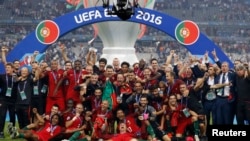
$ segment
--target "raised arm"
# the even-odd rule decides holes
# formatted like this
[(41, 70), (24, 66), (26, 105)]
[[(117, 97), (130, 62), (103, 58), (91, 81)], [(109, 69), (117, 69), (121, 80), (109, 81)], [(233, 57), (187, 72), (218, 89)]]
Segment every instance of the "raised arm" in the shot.
[(2, 61), (5, 66), (7, 64), (6, 55), (8, 51), (7, 47), (3, 46), (1, 49), (2, 53)]
[(64, 62), (68, 61), (69, 60), (67, 56), (66, 49), (65, 45), (64, 44), (60, 44), (59, 47), (60, 47), (60, 51), (62, 55)]
[(88, 52), (86, 57), (86, 61), (87, 65), (89, 65), (94, 66), (97, 60), (97, 56), (95, 51), (92, 50)]
[(168, 55), (166, 61), (165, 65), (168, 66), (170, 63), (171, 65), (172, 58), (174, 57), (175, 51), (173, 50), (171, 50), (169, 56)]
[(41, 73), (41, 69), (39, 68), (38, 64), (36, 64), (37, 66), (35, 68), (35, 77), (33, 79), (34, 82), (40, 79), (39, 78), (39, 77)]
[(32, 54), (30, 63), (31, 65), (33, 61), (34, 62), (36, 58), (36, 57), (39, 53), (39, 51), (34, 51), (33, 56)]
[(221, 70), (221, 63), (218, 57), (217, 58), (216, 50), (215, 49), (211, 52), (213, 56), (216, 63)]

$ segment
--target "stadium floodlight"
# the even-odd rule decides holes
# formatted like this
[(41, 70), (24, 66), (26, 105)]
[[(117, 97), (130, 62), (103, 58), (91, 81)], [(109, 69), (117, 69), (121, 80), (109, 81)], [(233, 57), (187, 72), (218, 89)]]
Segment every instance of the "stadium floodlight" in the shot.
[(128, 20), (133, 15), (135, 10), (134, 10), (138, 4), (137, 4), (136, 0), (133, 0), (133, 6), (129, 0), (113, 0), (113, 6), (110, 7), (109, 4), (110, 3), (109, 0), (102, 0), (103, 2), (103, 7), (108, 9), (108, 11), (107, 11), (109, 15), (117, 15), (120, 19), (124, 20)]

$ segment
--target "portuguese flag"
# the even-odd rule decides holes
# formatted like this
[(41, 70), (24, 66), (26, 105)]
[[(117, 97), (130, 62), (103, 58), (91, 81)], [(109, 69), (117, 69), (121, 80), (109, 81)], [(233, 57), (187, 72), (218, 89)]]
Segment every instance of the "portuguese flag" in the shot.
[(200, 34), (198, 26), (194, 22), (186, 20), (181, 22), (176, 26), (175, 33), (176, 38), (178, 41), (179, 42), (184, 45), (190, 45), (195, 43), (199, 37), (199, 33)]
[(117, 101), (117, 97), (113, 87), (113, 85), (110, 80), (107, 80), (103, 91), (102, 97), (102, 101), (105, 100), (107, 100), (109, 103), (109, 110), (115, 109), (116, 108), (118, 104)]
[(51, 44), (55, 42), (57, 40), (59, 36), (59, 28), (57, 24), (53, 21), (47, 20), (40, 22), (36, 29), (36, 36), (39, 41), (44, 44)]

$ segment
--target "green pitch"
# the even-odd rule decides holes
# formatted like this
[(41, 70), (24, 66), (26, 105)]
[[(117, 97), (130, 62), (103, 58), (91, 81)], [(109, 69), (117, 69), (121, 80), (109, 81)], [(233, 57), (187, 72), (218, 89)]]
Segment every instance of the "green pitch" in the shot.
[[(4, 131), (5, 138), (4, 139), (0, 139), (0, 141), (14, 141), (12, 140), (17, 141), (25, 141), (25, 139), (11, 139), (9, 134), (7, 132), (7, 126), (9, 122), (5, 122), (5, 126)], [(18, 123), (16, 121), (16, 127), (18, 127)]]

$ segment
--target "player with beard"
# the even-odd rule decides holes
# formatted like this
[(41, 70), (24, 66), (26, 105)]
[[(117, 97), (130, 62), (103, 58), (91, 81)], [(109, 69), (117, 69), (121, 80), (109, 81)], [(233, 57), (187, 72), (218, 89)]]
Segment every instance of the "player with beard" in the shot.
[(184, 83), (183, 81), (179, 79), (175, 79), (175, 73), (173, 72), (168, 72), (167, 74), (166, 72), (167, 87), (167, 95), (172, 95), (172, 94), (176, 95), (178, 100), (182, 99), (181, 98), (180, 91), (180, 84)]
[[(147, 91), (143, 90), (143, 86), (141, 82), (135, 82), (134, 87), (134, 93), (130, 95), (131, 96), (127, 98), (126, 103), (128, 105), (129, 109), (128, 108), (129, 112), (133, 113), (135, 110), (135, 109), (139, 107), (140, 99), (142, 96), (142, 95)], [(152, 97), (152, 95), (150, 94), (146, 95), (148, 96), (148, 100), (151, 101)]]
[(146, 66), (146, 63), (144, 59), (140, 59), (142, 60), (139, 60), (139, 64), (137, 68), (136, 66), (134, 69), (134, 72), (136, 76), (136, 78), (141, 79), (143, 79), (143, 71)]
[(114, 86), (116, 95), (120, 98), (121, 98), (123, 104), (124, 102), (125, 104), (126, 99), (131, 95), (132, 91), (132, 89), (126, 80), (125, 76), (123, 75), (125, 74), (119, 73), (118, 73), (116, 77), (117, 78), (115, 82), (114, 80), (114, 84), (113, 82)]
[(164, 76), (165, 78), (165, 74), (164, 70), (161, 69), (159, 65), (158, 60), (156, 58), (152, 58), (150, 61), (151, 65), (150, 67), (152, 72), (152, 75), (157, 77), (159, 82), (160, 81), (161, 81)]
[(40, 130), (39, 131), (27, 130), (14, 131), (12, 135), (10, 136), (13, 138), (23, 138), (28, 140), (41, 141), (47, 141), (51, 139), (56, 136), (62, 132), (61, 119), (59, 114), (54, 114), (51, 118), (50, 122), (45, 123), (43, 128)]
[[(66, 62), (65, 60), (64, 66), (64, 70), (67, 71), (71, 70), (73, 67), (73, 65), (71, 61), (67, 60)], [(64, 94), (65, 96), (67, 92), (69, 87), (69, 80), (65, 78), (63, 82), (64, 90)]]
[(74, 68), (69, 70), (70, 71), (65, 71), (66, 78), (69, 80), (69, 85), (68, 90), (66, 96), (66, 102), (69, 99), (73, 99), (75, 103), (79, 103), (80, 101), (80, 92), (79, 85), (83, 82), (82, 75), (83, 77), (82, 62), (80, 60), (76, 60), (74, 63)]
[(155, 140), (156, 138), (160, 139), (164, 141), (169, 141), (171, 140), (167, 134), (166, 133), (166, 132), (159, 128), (160, 126), (155, 120), (156, 117), (154, 113), (156, 111), (152, 106), (148, 105), (148, 100), (147, 95), (144, 94), (140, 99), (140, 104), (139, 108), (136, 109), (135, 113), (137, 117), (137, 121), (139, 125), (140, 124), (142, 132), (142, 138), (145, 139)]
[(108, 109), (109, 107), (109, 102), (105, 100), (104, 100), (98, 109), (92, 114), (92, 118), (94, 122), (94, 128), (92, 134), (92, 138), (93, 140), (100, 139), (109, 139), (113, 136), (109, 133), (111, 133), (111, 126), (113, 126), (112, 122), (113, 123), (114, 122), (113, 117), (112, 111)]
[(56, 60), (52, 60), (51, 63), (51, 70), (46, 71), (46, 73), (40, 75), (45, 75), (40, 77), (48, 77), (46, 78), (48, 81), (48, 90), (46, 102), (46, 113), (48, 113), (53, 105), (55, 104), (59, 105), (59, 109), (63, 111), (65, 108), (65, 98), (63, 94), (63, 86), (62, 84), (63, 80), (63, 76), (64, 70), (58, 68), (58, 61)]
[(91, 118), (85, 115), (84, 114), (84, 108), (82, 104), (81, 103), (77, 103), (75, 107), (75, 112), (68, 116), (66, 120), (67, 120), (65, 125), (66, 129), (65, 133), (65, 137), (68, 138), (68, 137), (76, 139), (83, 138), (87, 137), (87, 130), (85, 129), (89, 129), (89, 124), (88, 124), (91, 119)]
[(96, 88), (100, 88), (101, 86), (98, 80), (98, 75), (96, 73), (92, 73), (94, 74), (91, 74), (89, 81), (88, 81), (79, 85), (81, 86), (80, 90), (80, 99), (81, 99), (86, 110), (87, 111), (92, 111), (91, 106), (91, 101), (85, 99), (88, 99), (95, 95), (94, 93)]
[(156, 115), (156, 122), (161, 125), (158, 127), (163, 130), (164, 128), (164, 118), (163, 118), (166, 107), (167, 106), (164, 101), (164, 97), (160, 95), (160, 91), (159, 90), (158, 85), (155, 85), (150, 88), (152, 95), (153, 95), (151, 104), (154, 109), (156, 110), (154, 114)]
[(96, 111), (100, 106), (102, 102), (102, 88), (99, 87), (95, 89), (94, 95), (89, 96), (86, 98), (82, 96), (81, 95), (81, 99), (83, 102), (84, 104), (87, 100), (90, 104), (89, 107), (89, 109), (93, 109), (92, 110), (88, 110), (86, 111), (90, 111), (88, 112), (92, 114), (92, 113), (96, 112)]
[(175, 137), (178, 139), (182, 139), (186, 128), (188, 125), (192, 125), (194, 121), (197, 121), (198, 116), (197, 114), (186, 107), (186, 101), (181, 101), (179, 104), (177, 101), (177, 96), (173, 94), (169, 96), (168, 106), (166, 109), (166, 120), (168, 120), (170, 121), (170, 125), (173, 130), (174, 134), (175, 132)]

